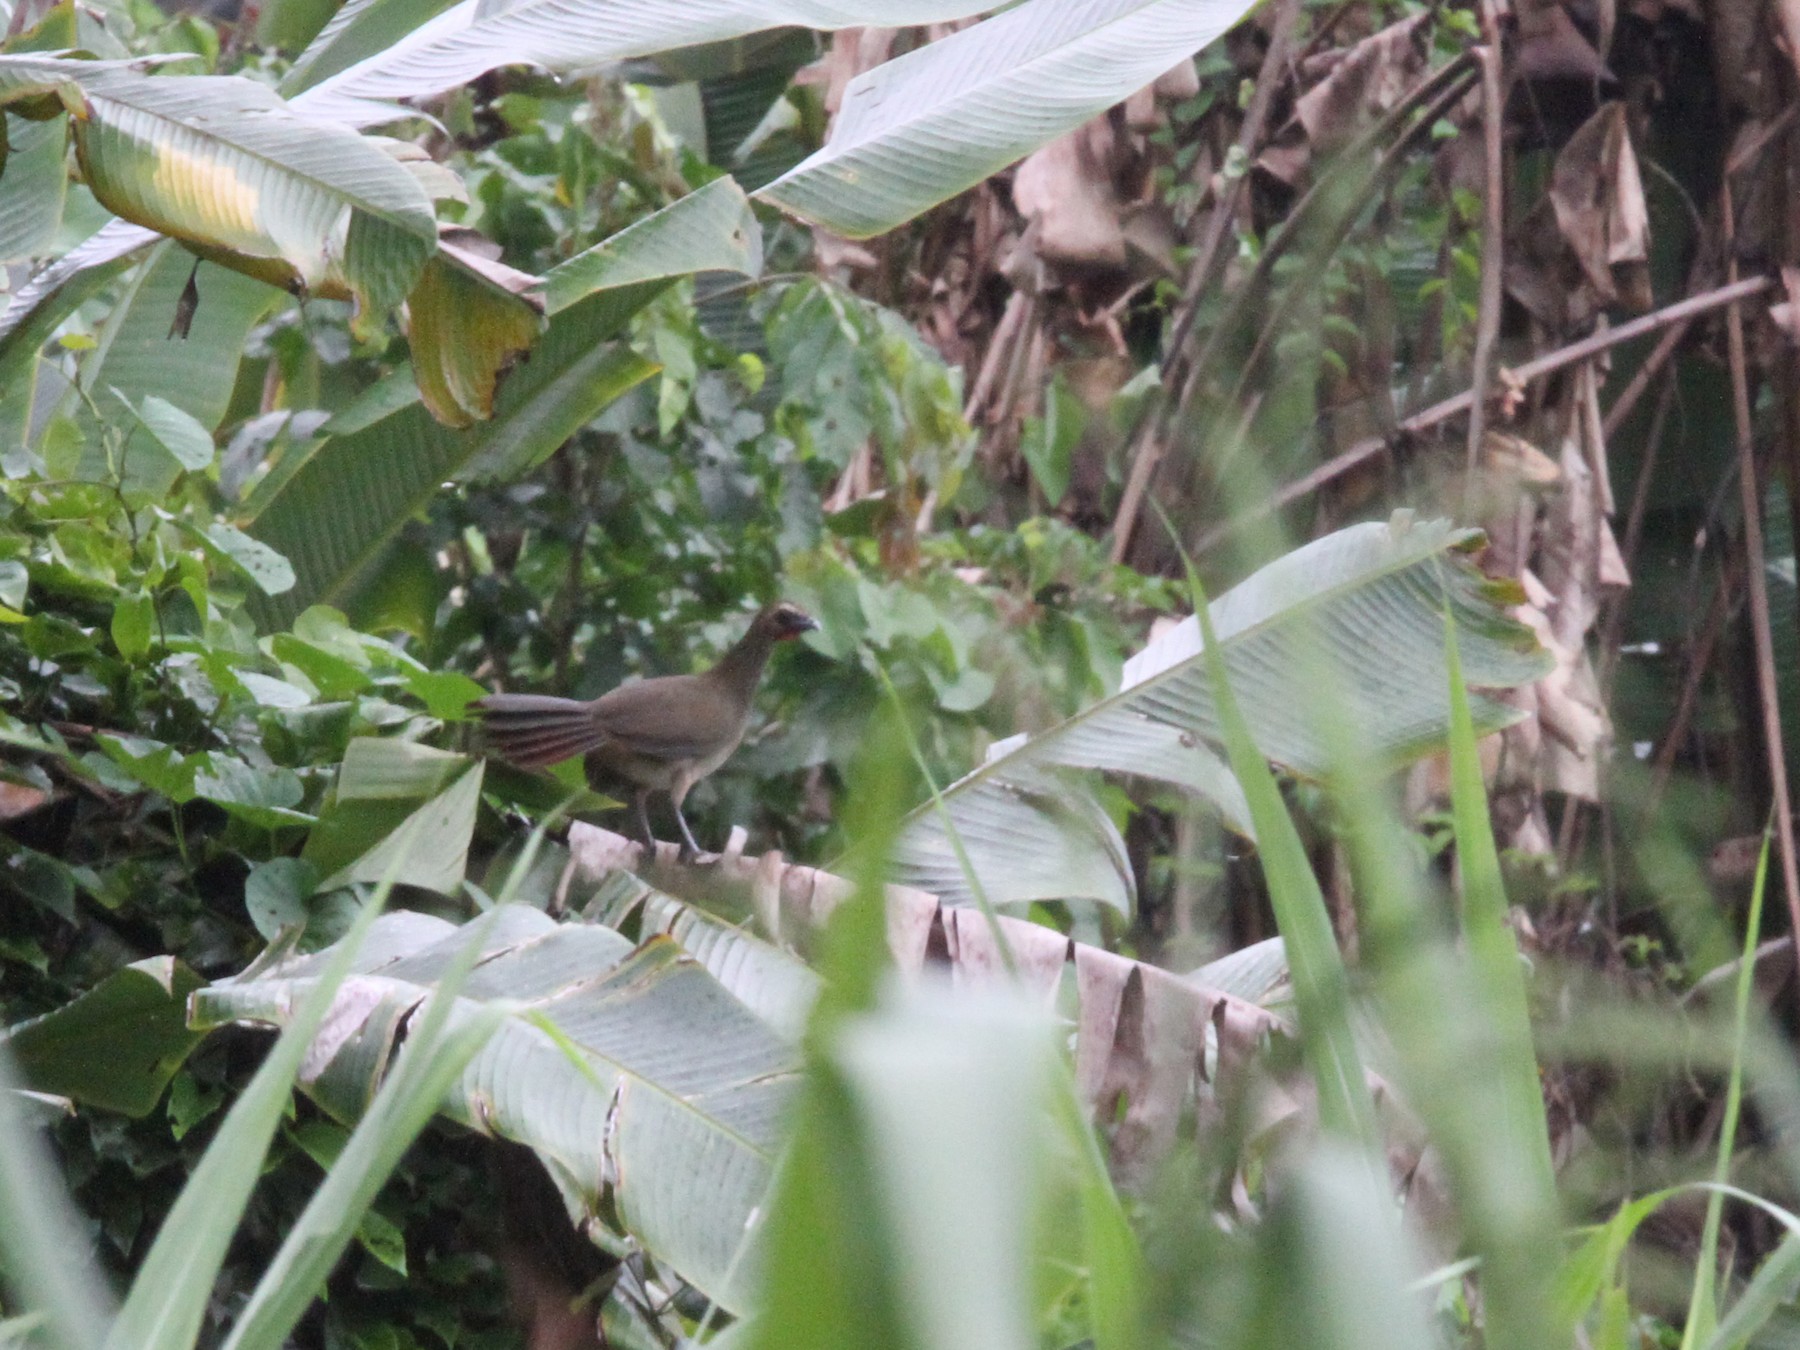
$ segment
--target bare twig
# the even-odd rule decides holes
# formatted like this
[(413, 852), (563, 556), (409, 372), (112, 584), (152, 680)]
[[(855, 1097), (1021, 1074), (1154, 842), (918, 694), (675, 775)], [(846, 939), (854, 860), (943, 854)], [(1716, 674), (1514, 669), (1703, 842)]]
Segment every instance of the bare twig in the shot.
[[(1195, 545), (1196, 554), (1211, 549), (1242, 526), (1287, 507), (1388, 451), (1395, 441), (1427, 431), (1469, 410), (1473, 400), (1472, 391), (1465, 391), (1425, 409), (1399, 424), (1393, 437), (1366, 438), (1272, 495), (1266, 502), (1214, 528)], [(1749, 277), (1691, 297), (1614, 328), (1599, 332), (1528, 362), (1510, 372), (1512, 379), (1525, 385), (1620, 344), (1762, 293), (1775, 284), (1774, 277)]]
[[(1800, 868), (1796, 864), (1795, 840), (1786, 770), (1767, 592), (1761, 518), (1762, 506), (1754, 448), (1742, 312), (1740, 303), (1734, 301), (1726, 310), (1728, 348), (1736, 428), (1744, 536), (1744, 572), (1755, 650), (1757, 679), (1783, 882), (1793, 931), (1797, 967), (1800, 967)], [(1732, 196), (1728, 179), (1720, 187), (1729, 280), (1736, 280), (1737, 269)]]

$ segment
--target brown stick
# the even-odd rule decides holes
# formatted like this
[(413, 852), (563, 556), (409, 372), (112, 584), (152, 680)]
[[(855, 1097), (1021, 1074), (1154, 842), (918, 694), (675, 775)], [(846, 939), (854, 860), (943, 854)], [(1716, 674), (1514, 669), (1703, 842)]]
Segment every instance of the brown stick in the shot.
[(1603, 432), (1609, 440), (1631, 414), (1648, 386), (1687, 336), (1693, 321), (1690, 317), (1670, 326), (1606, 413), (1603, 423)]
[[(1796, 966), (1800, 969), (1800, 869), (1797, 864), (1769, 615), (1761, 518), (1762, 508), (1755, 457), (1741, 304), (1734, 301), (1726, 310), (1728, 347), (1736, 428), (1744, 535), (1744, 570), (1756, 659), (1756, 670), (1782, 875), (1795, 944)], [(1728, 179), (1720, 187), (1729, 279), (1735, 280), (1737, 268), (1732, 197)]]
[[(1367, 438), (1276, 492), (1267, 502), (1219, 525), (1196, 542), (1195, 553), (1208, 551), (1241, 527), (1293, 504), (1389, 450), (1396, 439), (1424, 432), (1468, 410), (1473, 402), (1472, 391), (1463, 391), (1399, 423), (1394, 436)], [(1759, 294), (1775, 284), (1773, 277), (1749, 277), (1691, 297), (1614, 328), (1599, 332), (1529, 362), (1509, 372), (1513, 380), (1528, 384), (1620, 344)]]
[(1485, 428), (1486, 400), (1494, 347), (1497, 341), (1503, 299), (1504, 231), (1504, 172), (1501, 122), (1503, 114), (1498, 26), (1492, 0), (1482, 0), (1481, 15), (1486, 45), (1481, 54), (1485, 180), (1484, 215), (1479, 303), (1473, 361), (1466, 463), (1465, 508), (1473, 497)]

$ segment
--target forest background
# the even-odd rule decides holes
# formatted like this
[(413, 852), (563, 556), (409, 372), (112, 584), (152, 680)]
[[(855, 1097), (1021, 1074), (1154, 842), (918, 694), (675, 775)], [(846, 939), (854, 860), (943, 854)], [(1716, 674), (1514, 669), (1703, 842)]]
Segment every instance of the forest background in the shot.
[[(1029, 0), (986, 18), (979, 3), (285, 0), (242, 11), (18, 0), (0, 48), (0, 250), (9, 294), (0, 322), (0, 1016), (17, 1086), (0, 1089), (0, 1237), (8, 1344), (87, 1346), (1780, 1345), (1800, 1321), (1800, 1157), (1793, 1052), (1800, 897), (1788, 781), (1799, 760), (1800, 8), (1785, 0), (1478, 4)], [(466, 704), (491, 687), (592, 697), (632, 675), (699, 669), (771, 598), (800, 602), (822, 627), (774, 661), (745, 747), (688, 799), (711, 860), (637, 852), (596, 790), (484, 761)]]

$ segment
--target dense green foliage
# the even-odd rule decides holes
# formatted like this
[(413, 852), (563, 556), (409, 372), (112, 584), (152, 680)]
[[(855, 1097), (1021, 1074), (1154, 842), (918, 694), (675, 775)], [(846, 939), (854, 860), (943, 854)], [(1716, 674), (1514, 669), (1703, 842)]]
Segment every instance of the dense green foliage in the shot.
[[(1749, 576), (1742, 647), (1785, 693), (1795, 620), (1788, 504), (1751, 451), (1800, 429), (1780, 313), (1759, 299), (1753, 346), (1620, 347), (1616, 379), (1564, 347), (1613, 317), (1703, 289), (1714, 255), (1761, 266), (1788, 246), (1751, 150), (1729, 173), (1683, 126), (1789, 137), (1793, 120), (1683, 63), (1726, 37), (1668, 13), (1501, 32), (1499, 99), (1468, 46), (1496, 37), (1487, 8), (1279, 4), (1221, 43), (1236, 4), (1028, 1), (975, 24), (978, 3), (527, 0), (477, 7), (293, 0), (231, 16), (25, 0), (0, 47), (0, 476), (0, 1345), (401, 1349), (619, 1345), (960, 1347), (1750, 1345), (1791, 1321), (1800, 1188), (1791, 1052), (1753, 996), (1771, 845), (1753, 830), (1786, 788), (1747, 681), (1707, 674)], [(490, 688), (593, 697), (634, 676), (703, 669), (776, 597), (804, 605), (820, 627), (775, 657), (742, 748), (687, 799), (699, 839), (728, 853), (694, 866), (614, 850), (625, 816), (574, 763), (531, 775), (487, 758), (468, 704)], [(1738, 172), (1746, 240), (1694, 207)], [(1613, 540), (1610, 476), (1643, 465), (1637, 503)], [(1719, 617), (1673, 677), (1706, 580)], [(1745, 882), (1761, 848), (1747, 915), (1712, 900)], [(1679, 468), (1652, 475), (1666, 422)], [(1746, 472), (1748, 517), (1719, 506)]]

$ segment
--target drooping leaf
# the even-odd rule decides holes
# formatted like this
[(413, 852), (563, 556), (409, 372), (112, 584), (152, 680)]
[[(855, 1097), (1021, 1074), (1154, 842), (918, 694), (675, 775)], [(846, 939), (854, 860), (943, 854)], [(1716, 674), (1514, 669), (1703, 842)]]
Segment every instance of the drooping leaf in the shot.
[(183, 240), (223, 264), (274, 284), (356, 298), (367, 312), (383, 313), (403, 299), (437, 241), (431, 202), (412, 174), (359, 135), (297, 115), (267, 87), (243, 78), (200, 76), (164, 80), (111, 63), (0, 55), (0, 94), (48, 88), (76, 108), (75, 141), (85, 180), (99, 202), (123, 218)]
[(67, 158), (68, 116), (59, 115), (41, 123), (3, 118), (6, 141), (4, 172), (0, 174), (0, 264), (45, 256), (61, 224), (68, 179)]
[[(556, 922), (534, 908), (510, 904), (495, 911), (476, 969), (458, 999), (453, 1025), (487, 1007), (501, 1012), (500, 1026), (442, 1100), (450, 1118), (535, 1148), (566, 1195), (597, 1214), (608, 1190), (620, 1222), (649, 1252), (731, 1311), (747, 1309), (755, 1260), (745, 1256), (747, 1226), (765, 1194), (779, 1142), (780, 1113), (795, 1079), (799, 1056), (666, 937), (636, 947), (609, 928)], [(337, 1003), (335, 1050), (307, 1086), (326, 1108), (348, 1119), (365, 1110), (408, 1014), (433, 988), (463, 940), (454, 925), (422, 915), (397, 913), (383, 918)], [(327, 953), (209, 989), (194, 1005), (200, 1026), (250, 1019), (281, 1024)]]
[(538, 279), (483, 258), (443, 240), (437, 253), (429, 260), (407, 300), (408, 328), (413, 367), (423, 402), (438, 422), (459, 429), (492, 417), (496, 392), (503, 377), (531, 348), (544, 326), (541, 303), (528, 292)]
[[(1212, 617), (1244, 716), (1260, 752), (1291, 773), (1322, 779), (1332, 768), (1331, 750), (1307, 714), (1309, 681), (1328, 677), (1383, 764), (1401, 764), (1442, 743), (1451, 723), (1441, 634), (1446, 593), (1461, 636), (1466, 679), (1477, 688), (1506, 688), (1538, 678), (1548, 666), (1529, 631), (1505, 616), (1500, 606), (1508, 597), (1485, 580), (1464, 555), (1479, 537), (1450, 523), (1397, 521), (1352, 526), (1281, 557), (1212, 603)], [(1194, 618), (1187, 619), (1127, 663), (1120, 692), (1033, 738), (1000, 746), (984, 766), (944, 790), (952, 826), (990, 899), (999, 902), (1094, 895), (1093, 889), (1054, 889), (1056, 874), (1084, 884), (1115, 866), (1117, 839), (1095, 820), (1080, 834), (1079, 796), (1061, 784), (1067, 769), (1097, 769), (1166, 781), (1204, 796), (1233, 828), (1250, 832), (1242, 790), (1217, 753), (1219, 721)], [(897, 852), (897, 879), (933, 891), (950, 903), (969, 903), (973, 895), (957, 864), (946, 826), (929, 802), (910, 815)], [(1512, 723), (1520, 714), (1488, 697), (1469, 698), (1475, 725), (1484, 733)], [(1299, 657), (1306, 642), (1314, 643), (1319, 673)], [(1058, 860), (1054, 870), (1037, 865), (1042, 856)]]
[[(1075, 1084), (1083, 1108), (1109, 1125), (1113, 1164), (1124, 1176), (1145, 1175), (1173, 1146), (1183, 1115), (1191, 1116), (1196, 1095), (1223, 1064), (1247, 1061), (1268, 1036), (1282, 1029), (1277, 1018), (1243, 1000), (1069, 937), (1039, 924), (1000, 914), (993, 929), (975, 908), (948, 908), (935, 896), (906, 887), (889, 886), (883, 926), (896, 973), (905, 978), (945, 972), (959, 985), (977, 986), (1005, 978), (994, 932), (1004, 936), (1025, 989), (1048, 998), (1072, 973), (1077, 1000), (1072, 1011)], [(746, 934), (715, 931), (752, 913), (762, 931), (801, 935), (823, 925), (853, 894), (846, 878), (786, 862), (777, 855), (728, 857), (705, 869), (704, 889), (692, 869), (671, 866), (673, 846), (653, 864), (639, 860), (637, 846), (623, 837), (577, 821), (569, 829), (569, 849), (576, 868), (567, 893), (571, 904), (582, 904), (585, 887), (595, 886), (594, 911), (638, 931), (686, 932), (733, 987), (773, 1021), (804, 1017), (813, 995), (804, 985), (746, 954)], [(624, 869), (645, 875), (660, 893), (619, 874)], [(744, 964), (746, 986), (722, 970)], [(691, 915), (697, 907), (718, 918)], [(788, 999), (806, 999), (798, 1009)]]
[(0, 452), (24, 444), (36, 388), (40, 350), (68, 314), (97, 293), (129, 265), (135, 255), (157, 243), (158, 235), (117, 219), (55, 263), (43, 268), (17, 289), (0, 315)]
[(402, 38), (455, 4), (455, 0), (351, 0), (340, 7), (302, 52), (278, 87), (283, 96), (291, 99), (325, 79), (398, 43)]
[(26, 1087), (140, 1118), (154, 1109), (168, 1083), (202, 1036), (186, 1027), (186, 996), (206, 981), (173, 957), (163, 956), (142, 960), (117, 971), (64, 1007), (6, 1030), (1, 1037)]

